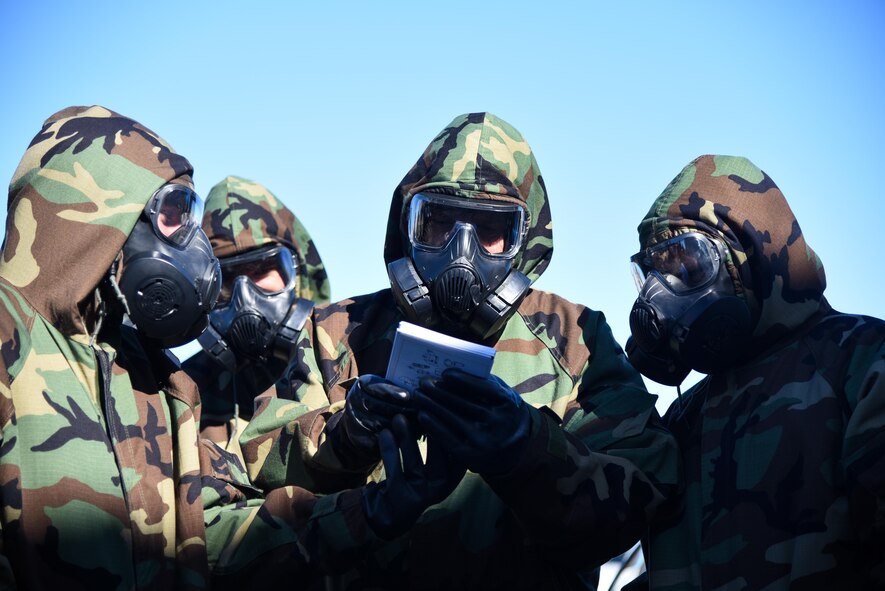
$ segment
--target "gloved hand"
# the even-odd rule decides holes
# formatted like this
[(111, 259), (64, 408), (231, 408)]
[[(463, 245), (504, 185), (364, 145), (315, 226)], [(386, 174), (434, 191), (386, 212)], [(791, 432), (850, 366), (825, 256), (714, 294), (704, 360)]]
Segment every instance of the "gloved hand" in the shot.
[(350, 443), (362, 452), (373, 451), (377, 459), (377, 434), (384, 429), (389, 429), (392, 418), (397, 414), (415, 414), (409, 403), (411, 393), (377, 375), (367, 374), (358, 378), (351, 387), (346, 396), (345, 408), (340, 423)]
[(387, 478), (379, 483), (369, 483), (363, 488), (362, 505), (369, 526), (380, 538), (391, 539), (407, 532), (428, 507), (445, 499), (457, 486), (465, 474), (465, 467), (451, 458), (439, 445), (428, 442), (427, 461), (423, 464), (414, 432), (410, 426), (410, 421), (402, 415), (395, 415), (390, 422), (390, 429), (384, 429), (377, 435)]
[(419, 408), (418, 421), (430, 441), (434, 441), (471, 470), (481, 474), (504, 474), (515, 466), (529, 438), (531, 423), (529, 407), (518, 394), (497, 377), (479, 378), (458, 369), (447, 369), (439, 379), (423, 378), (418, 389), (412, 393), (412, 403)]

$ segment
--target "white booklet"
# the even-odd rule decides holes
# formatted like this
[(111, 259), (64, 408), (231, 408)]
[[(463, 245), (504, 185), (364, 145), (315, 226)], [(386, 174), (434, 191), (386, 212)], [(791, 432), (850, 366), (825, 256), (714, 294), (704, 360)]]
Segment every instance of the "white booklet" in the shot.
[(410, 391), (417, 388), (420, 379), (426, 376), (439, 377), (446, 368), (458, 368), (473, 375), (483, 378), (489, 376), (495, 355), (494, 348), (459, 339), (403, 321), (398, 325), (393, 344), (386, 375), (386, 379)]

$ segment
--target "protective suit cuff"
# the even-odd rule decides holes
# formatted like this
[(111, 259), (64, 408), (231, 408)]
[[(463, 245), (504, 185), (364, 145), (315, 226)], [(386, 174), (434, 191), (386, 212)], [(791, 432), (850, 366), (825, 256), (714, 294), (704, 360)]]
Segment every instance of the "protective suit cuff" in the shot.
[(505, 489), (511, 484), (518, 489), (523, 489), (529, 476), (533, 477), (543, 471), (548, 470), (551, 464), (566, 459), (567, 445), (565, 434), (560, 426), (558, 416), (530, 407), (529, 412), (531, 423), (529, 439), (522, 452), (515, 466), (508, 473), (483, 477), (496, 491), (500, 487)]
[(324, 554), (346, 560), (348, 556), (357, 561), (362, 554), (385, 542), (373, 532), (366, 518), (362, 502), (363, 488), (356, 488), (319, 498), (313, 510), (312, 520), (319, 525), (318, 533), (322, 539)]

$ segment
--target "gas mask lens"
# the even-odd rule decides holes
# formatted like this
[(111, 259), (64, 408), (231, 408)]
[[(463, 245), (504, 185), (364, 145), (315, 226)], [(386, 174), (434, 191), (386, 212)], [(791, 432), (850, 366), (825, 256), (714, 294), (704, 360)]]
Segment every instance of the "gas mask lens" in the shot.
[(179, 247), (187, 244), (196, 230), (200, 227), (203, 211), (203, 201), (194, 191), (184, 185), (176, 184), (167, 184), (160, 188), (148, 202), (146, 208), (146, 212), (149, 216), (156, 235), (168, 243)]
[(230, 301), (235, 282), (239, 276), (246, 277), (248, 281), (266, 295), (272, 295), (294, 287), (297, 275), (291, 251), (283, 246), (275, 246), (270, 248), (264, 248), (221, 260), (222, 285), (221, 292), (218, 300), (219, 304)]
[(409, 208), (409, 237), (414, 246), (425, 249), (442, 249), (456, 232), (459, 226), (467, 225), (471, 226), (479, 243), (487, 255), (506, 258), (512, 257), (519, 251), (524, 236), (525, 220), (525, 209), (517, 204), (487, 200), (467, 199), (431, 193), (417, 193), (411, 200)]
[(700, 233), (692, 232), (677, 236), (631, 256), (631, 268), (637, 289), (641, 290), (648, 276), (653, 274), (658, 276), (669, 289), (677, 294), (689, 292), (703, 287), (709, 284), (717, 277), (721, 259), (719, 251), (711, 239)]

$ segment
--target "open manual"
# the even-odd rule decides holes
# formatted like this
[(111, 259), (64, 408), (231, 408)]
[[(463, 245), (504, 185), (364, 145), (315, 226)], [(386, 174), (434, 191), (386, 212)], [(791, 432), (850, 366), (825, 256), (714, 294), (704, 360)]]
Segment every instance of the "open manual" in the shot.
[(439, 377), (446, 368), (458, 368), (478, 377), (488, 377), (496, 354), (494, 348), (463, 340), (402, 321), (396, 331), (386, 375), (386, 379), (410, 391), (417, 387), (420, 379), (426, 376)]

